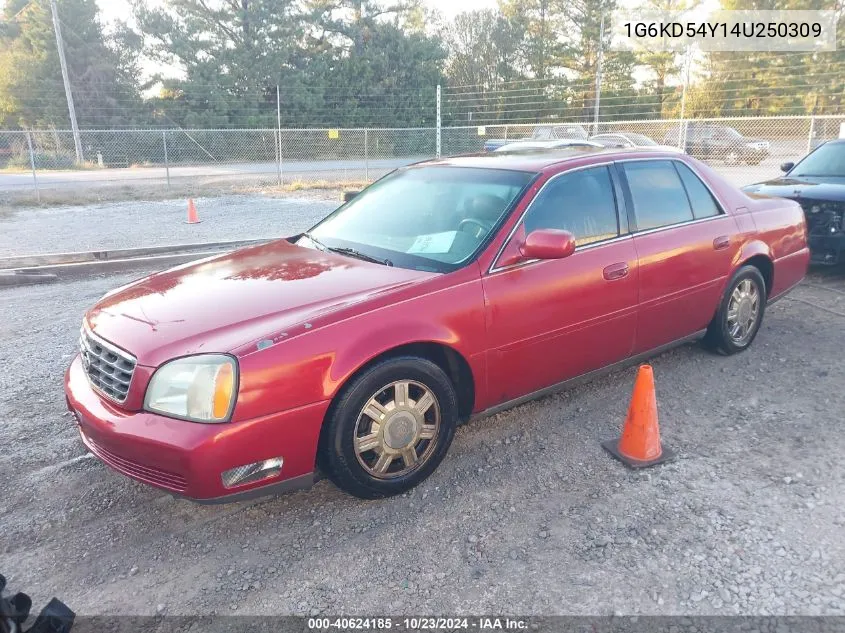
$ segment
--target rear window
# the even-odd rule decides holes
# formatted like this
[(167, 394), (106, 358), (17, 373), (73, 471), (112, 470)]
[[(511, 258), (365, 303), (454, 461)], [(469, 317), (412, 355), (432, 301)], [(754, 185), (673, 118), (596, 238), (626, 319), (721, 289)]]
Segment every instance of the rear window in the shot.
[(679, 162), (675, 162), (674, 164), (681, 178), (688, 195), (692, 208), (694, 216), (697, 219), (719, 215), (721, 210), (716, 201), (710, 192), (695, 173), (685, 165)]

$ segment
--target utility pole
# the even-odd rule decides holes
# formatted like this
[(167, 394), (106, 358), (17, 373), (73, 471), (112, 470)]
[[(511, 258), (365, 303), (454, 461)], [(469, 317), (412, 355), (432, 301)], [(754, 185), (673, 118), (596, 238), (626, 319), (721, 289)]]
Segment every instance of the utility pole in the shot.
[(282, 142), (281, 119), (280, 90), (280, 87), (277, 83), (277, 123), (278, 145), (278, 155), (277, 166), (278, 184), (281, 186), (283, 182), (282, 161)]
[(436, 157), (441, 158), (441, 86), (439, 83), (436, 87)]
[(74, 141), (77, 163), (81, 164), (84, 158), (71, 89), (65, 56), (64, 48), (56, 0), (50, 0), (52, 16), (58, 52), (71, 125)]
[(604, 27), (604, 15), (602, 14), (600, 25), (599, 45), (597, 59), (595, 93), (594, 119), (593, 122), (593, 134), (597, 134), (599, 117), (602, 82), (603, 49)]
[(678, 147), (684, 151), (686, 144), (686, 126), (685, 118), (686, 100), (689, 83), (690, 70), (692, 55), (692, 49), (688, 47), (686, 53), (684, 76), (680, 109), (680, 117), (678, 135)]

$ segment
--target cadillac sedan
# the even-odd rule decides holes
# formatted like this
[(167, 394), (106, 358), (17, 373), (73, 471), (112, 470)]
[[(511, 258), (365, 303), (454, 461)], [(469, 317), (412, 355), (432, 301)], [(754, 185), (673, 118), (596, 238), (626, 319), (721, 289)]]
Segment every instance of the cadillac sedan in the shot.
[(573, 148), (525, 154), (489, 154), (431, 161), (400, 169), (373, 184), (305, 233), (157, 273), (108, 293), (83, 316), (78, 354), (65, 374), (67, 400), (87, 448), (112, 468), (139, 481), (196, 501), (218, 502), (310, 486), (319, 471), (352, 495), (374, 499), (403, 492), (427, 478), (444, 458), (459, 423), (565, 387), (570, 381), (631, 363), (682, 342), (698, 340), (728, 355), (748, 349), (758, 332), (767, 305), (802, 280), (809, 262), (804, 215), (797, 202), (745, 195), (696, 159), (670, 151)]

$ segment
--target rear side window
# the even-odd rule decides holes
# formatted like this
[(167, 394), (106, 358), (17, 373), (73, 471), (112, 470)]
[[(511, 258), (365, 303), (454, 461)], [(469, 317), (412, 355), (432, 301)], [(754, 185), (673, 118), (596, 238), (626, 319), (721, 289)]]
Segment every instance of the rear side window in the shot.
[(720, 214), (721, 210), (718, 204), (710, 192), (697, 175), (687, 166), (679, 162), (675, 162), (674, 164), (680, 176), (689, 198), (692, 208), (694, 216), (697, 219), (715, 216)]
[(671, 161), (636, 161), (622, 163), (631, 193), (638, 230), (648, 230), (692, 220), (693, 215), (687, 195), (680, 178)]
[(603, 166), (566, 173), (556, 177), (547, 184), (532, 203), (524, 221), (526, 233), (539, 229), (549, 228), (569, 231), (575, 236), (577, 246), (617, 237), (619, 233), (617, 212), (614, 191), (608, 168)]

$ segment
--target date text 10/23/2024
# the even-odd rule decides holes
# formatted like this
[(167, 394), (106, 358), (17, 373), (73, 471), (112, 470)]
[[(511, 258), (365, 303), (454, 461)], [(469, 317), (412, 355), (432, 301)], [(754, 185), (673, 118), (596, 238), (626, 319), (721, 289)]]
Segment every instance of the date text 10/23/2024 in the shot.
[(307, 630), (316, 631), (369, 631), (373, 632), (384, 631), (453, 631), (462, 630), (497, 631), (524, 631), (530, 628), (527, 620), (519, 618), (487, 616), (477, 617), (421, 617), (336, 617), (307, 618)]

